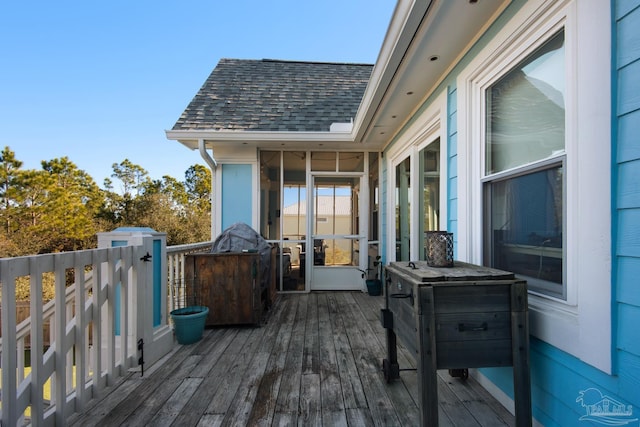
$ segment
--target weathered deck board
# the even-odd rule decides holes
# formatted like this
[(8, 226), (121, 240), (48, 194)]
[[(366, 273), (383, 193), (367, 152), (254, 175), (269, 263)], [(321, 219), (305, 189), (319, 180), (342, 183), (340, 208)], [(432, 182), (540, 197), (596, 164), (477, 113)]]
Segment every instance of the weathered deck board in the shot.
[[(145, 370), (145, 377), (133, 373), (110, 389), (101, 399), (90, 402), (84, 413), (73, 415), (70, 425), (234, 426), (238, 425), (265, 426), (293, 425), (318, 426), (414, 426), (419, 424), (416, 372), (402, 370), (400, 380), (386, 385), (381, 369), (381, 361), (386, 355), (385, 333), (380, 324), (379, 311), (384, 299), (357, 292), (321, 292), (321, 293), (281, 295), (262, 327), (240, 326), (206, 330), (203, 340), (193, 345), (177, 347), (162, 363)], [(472, 379), (465, 382), (448, 376), (444, 370), (439, 375), (440, 426), (475, 426), (514, 425), (514, 417)], [(402, 369), (416, 368), (412, 357), (400, 344), (397, 356)]]

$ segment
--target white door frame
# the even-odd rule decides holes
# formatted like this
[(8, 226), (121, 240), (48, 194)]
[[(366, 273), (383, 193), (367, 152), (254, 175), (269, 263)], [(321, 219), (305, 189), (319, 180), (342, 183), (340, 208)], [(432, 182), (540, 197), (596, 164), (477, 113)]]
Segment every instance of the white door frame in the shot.
[[(306, 282), (309, 290), (365, 290), (365, 283), (360, 270), (366, 271), (368, 260), (368, 237), (367, 239), (369, 205), (367, 171), (369, 165), (365, 161), (365, 172), (319, 172), (310, 174), (307, 191), (309, 195), (307, 199), (307, 236), (306, 243), (307, 251), (313, 250), (313, 243), (316, 238), (324, 239), (343, 238), (357, 240), (359, 249), (358, 266), (320, 266), (314, 265), (314, 256), (305, 257)], [(316, 213), (314, 204), (315, 196), (315, 182), (317, 177), (334, 177), (359, 178), (360, 188), (357, 192), (359, 212), (357, 214), (359, 218), (358, 225), (359, 229), (356, 234), (348, 235), (337, 234), (333, 235), (314, 235), (313, 228)]]

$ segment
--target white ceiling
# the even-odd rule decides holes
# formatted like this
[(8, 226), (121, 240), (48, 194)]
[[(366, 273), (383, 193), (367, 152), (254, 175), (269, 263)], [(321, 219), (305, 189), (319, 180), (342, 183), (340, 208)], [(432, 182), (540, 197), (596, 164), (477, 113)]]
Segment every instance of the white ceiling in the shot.
[[(407, 15), (401, 17), (402, 11), (397, 8), (384, 43), (390, 45), (395, 56), (382, 57), (385, 51), (385, 45), (375, 67), (383, 66), (382, 62), (387, 61), (384, 72), (377, 76), (375, 71), (367, 91), (371, 92), (368, 100), (366, 95), (359, 114), (362, 121), (356, 131), (355, 142), (363, 143), (368, 147), (382, 148), (396, 135), (413, 114), (433, 92), (451, 70), (497, 17), (511, 0), (434, 0), (430, 2), (419, 1), (413, 2)], [(392, 35), (394, 20), (403, 22), (402, 31)]]

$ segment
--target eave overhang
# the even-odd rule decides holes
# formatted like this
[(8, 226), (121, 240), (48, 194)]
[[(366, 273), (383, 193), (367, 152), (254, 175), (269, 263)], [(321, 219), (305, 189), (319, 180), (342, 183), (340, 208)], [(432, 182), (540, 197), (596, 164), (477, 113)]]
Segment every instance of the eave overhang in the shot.
[(512, 0), (475, 1), (433, 0), (429, 1), (399, 0), (395, 9), (378, 57), (361, 102), (350, 132), (280, 132), (209, 130), (169, 130), (165, 132), (168, 139), (177, 141), (192, 149), (197, 149), (199, 140), (211, 147), (238, 144), (267, 148), (307, 149), (311, 147), (327, 149), (363, 149), (382, 150), (397, 136), (474, 44), (486, 31)]
[(198, 149), (198, 143), (201, 139), (211, 146), (237, 145), (242, 144), (252, 146), (258, 146), (262, 148), (299, 148), (308, 149), (310, 145), (327, 144), (326, 148), (333, 148), (337, 145), (343, 147), (347, 144), (354, 144), (352, 132), (276, 132), (242, 131), (198, 130), (170, 130), (165, 132), (169, 140), (176, 140), (191, 149)]

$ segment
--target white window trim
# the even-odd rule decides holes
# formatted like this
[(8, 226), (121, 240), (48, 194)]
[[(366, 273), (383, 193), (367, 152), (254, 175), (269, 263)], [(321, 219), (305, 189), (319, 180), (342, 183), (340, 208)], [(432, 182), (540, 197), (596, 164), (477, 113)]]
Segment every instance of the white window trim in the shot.
[[(611, 65), (610, 5), (605, 2), (592, 2), (539, 0), (527, 2), (459, 76), (457, 82), (458, 106), (458, 207), (459, 258), (476, 263), (482, 263), (483, 198), (481, 181), (484, 169), (484, 144), (483, 93), (489, 84), (508, 71), (560, 28), (565, 27), (567, 93), (566, 166), (566, 272), (567, 300), (563, 301), (533, 293), (529, 295), (530, 327), (532, 335), (610, 374), (612, 367), (611, 306), (611, 182), (610, 178), (611, 100)], [(593, 204), (594, 195), (603, 202)]]
[[(396, 239), (395, 224), (395, 191), (396, 181), (395, 170), (396, 166), (407, 158), (411, 157), (411, 174), (410, 178), (412, 183), (418, 182), (418, 155), (420, 151), (440, 138), (440, 216), (439, 225), (441, 230), (446, 230), (448, 214), (447, 208), (448, 162), (448, 156), (446, 128), (447, 118), (447, 94), (443, 91), (425, 111), (416, 118), (406, 131), (390, 149), (386, 155), (388, 183), (387, 192), (390, 196), (387, 208), (387, 242), (388, 240), (386, 259), (390, 261), (396, 261), (395, 246)], [(411, 241), (410, 246), (410, 259), (418, 259), (420, 253), (418, 232), (419, 210), (417, 209), (419, 197), (419, 190), (416, 185), (412, 185), (411, 201), (409, 214), (411, 219), (410, 230)]]

